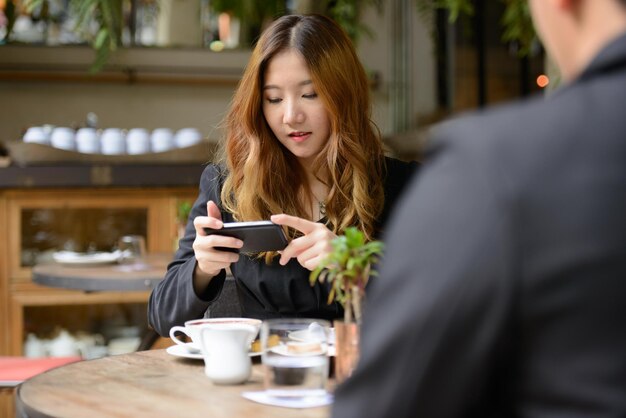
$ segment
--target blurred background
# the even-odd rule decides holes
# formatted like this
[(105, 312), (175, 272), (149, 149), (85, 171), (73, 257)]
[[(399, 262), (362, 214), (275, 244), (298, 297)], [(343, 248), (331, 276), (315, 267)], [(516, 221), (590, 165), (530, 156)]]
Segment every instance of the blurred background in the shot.
[(371, 79), (374, 119), (387, 141), (411, 156), (411, 134), (446, 116), (530, 94), (544, 87), (547, 81), (541, 77), (546, 67), (542, 51), (529, 26), (526, 2), (522, 0), (267, 0), (0, 0), (0, 137), (2, 142), (20, 139), (28, 127), (43, 125), (79, 127), (88, 125), (87, 112), (96, 115), (98, 128), (198, 128), (204, 137), (220, 138), (219, 125), (258, 33), (276, 16), (288, 13), (324, 13), (338, 20), (352, 37)]
[[(428, 127), (448, 116), (536, 93), (559, 82), (531, 27), (526, 0), (39, 0), (0, 0), (0, 267), (0, 355), (43, 357), (73, 355), (92, 358), (136, 350), (147, 331), (146, 307), (152, 283), (161, 279), (187, 221), (204, 164), (214, 158), (221, 122), (259, 33), (277, 16), (290, 13), (323, 13), (337, 20), (351, 36), (370, 79), (373, 119), (380, 129), (389, 152), (402, 159), (418, 159)], [(87, 292), (72, 286), (60, 272), (55, 283), (38, 281), (50, 271), (83, 272), (80, 279), (89, 281), (96, 270), (114, 273), (120, 284), (133, 278), (114, 262), (119, 242), (128, 235), (144, 239), (147, 252), (164, 260), (155, 274), (145, 270), (141, 287), (98, 288)], [(13, 416), (13, 391), (0, 391), (0, 416)], [(228, 308), (237, 303), (234, 283), (228, 280), (219, 303)], [(165, 347), (173, 342), (161, 338), (151, 347)], [(98, 267), (89, 263), (107, 261)], [(82, 264), (85, 270), (70, 270)]]

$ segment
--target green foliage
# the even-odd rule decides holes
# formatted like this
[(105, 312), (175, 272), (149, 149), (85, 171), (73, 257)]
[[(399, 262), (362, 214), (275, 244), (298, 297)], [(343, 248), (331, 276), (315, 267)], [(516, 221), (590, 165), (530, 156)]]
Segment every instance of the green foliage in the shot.
[[(72, 7), (77, 18), (76, 29), (84, 34), (89, 41), (96, 54), (96, 57), (89, 71), (93, 73), (100, 71), (107, 61), (111, 53), (115, 51), (121, 44), (121, 37), (123, 21), (122, 0), (70, 0), (70, 7)], [(93, 35), (89, 29), (93, 18), (97, 24), (98, 28), (96, 33)]]
[[(527, 55), (536, 37), (527, 0), (498, 0), (505, 4), (505, 8), (501, 21), (503, 29), (502, 42), (512, 42), (518, 44), (520, 56)], [(422, 16), (427, 16), (437, 9), (447, 10), (449, 13), (449, 22), (454, 23), (462, 15), (473, 16), (474, 12), (474, 7), (471, 0), (416, 0), (416, 5)]]
[(382, 0), (338, 0), (333, 2), (327, 2), (324, 13), (334, 20), (345, 30), (348, 35), (354, 42), (358, 42), (361, 34), (366, 34), (369, 38), (373, 38), (374, 34), (370, 28), (360, 22), (361, 13), (364, 7), (375, 6), (380, 14), (382, 7)]
[(416, 4), (419, 11), (425, 14), (426, 13), (436, 9), (441, 9), (448, 10), (450, 23), (454, 23), (460, 15), (464, 14), (471, 17), (474, 13), (474, 7), (471, 0), (416, 0)]
[(188, 201), (182, 201), (178, 204), (177, 211), (177, 218), (179, 223), (185, 224), (187, 221), (192, 208), (192, 204)]
[(261, 1), (239, 0), (210, 0), (210, 8), (217, 13), (231, 13), (232, 15), (248, 22), (253, 22), (260, 25), (266, 19), (272, 19), (285, 13), (285, 0), (265, 0)]
[(365, 295), (365, 288), (370, 276), (376, 274), (371, 269), (371, 265), (376, 262), (383, 252), (384, 244), (379, 241), (366, 242), (363, 232), (354, 227), (350, 227), (345, 229), (345, 234), (337, 237), (332, 242), (332, 251), (310, 275), (310, 282), (312, 286), (318, 281), (322, 283), (326, 281), (331, 285), (328, 301), (329, 304), (336, 300), (344, 307), (346, 322), (351, 322), (353, 315), (357, 322), (360, 322), (362, 307), (362, 302)]
[[(327, 15), (337, 22), (347, 33), (350, 38), (356, 42), (362, 33), (372, 37), (373, 33), (370, 28), (360, 22), (361, 13), (364, 8), (371, 6), (375, 6), (379, 12), (382, 10), (383, 0), (317, 0), (312, 4), (313, 8), (309, 12)], [(251, 26), (260, 29), (264, 22), (282, 15), (286, 13), (285, 0), (212, 0), (209, 5), (215, 13), (229, 13)]]
[(17, 15), (16, 11), (15, 0), (9, 0), (6, 4), (5, 8), (4, 13), (7, 19), (7, 23), (6, 32), (4, 37), (0, 43), (8, 42), (11, 33), (16, 20)]
[(516, 42), (519, 46), (519, 54), (522, 56), (528, 55), (536, 35), (532, 21), (529, 6), (527, 1), (517, 0), (502, 0), (507, 4), (501, 20), (504, 31), (501, 39), (506, 42)]
[[(121, 44), (121, 38), (123, 19), (122, 0), (70, 0), (70, 7), (74, 16), (76, 16), (76, 29), (87, 39), (94, 50), (96, 55), (95, 59), (90, 68), (90, 73), (95, 73), (101, 70), (108, 60), (110, 54), (116, 50)], [(24, 4), (27, 12), (31, 13), (35, 10), (47, 10), (49, 0), (24, 0)], [(95, 21), (97, 28), (96, 32), (92, 33), (91, 26), (93, 21)]]

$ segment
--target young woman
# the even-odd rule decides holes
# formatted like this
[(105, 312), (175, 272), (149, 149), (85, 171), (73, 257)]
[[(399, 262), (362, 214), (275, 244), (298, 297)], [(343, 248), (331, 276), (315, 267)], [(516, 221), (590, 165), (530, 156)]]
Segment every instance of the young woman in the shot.
[[(328, 288), (319, 284), (309, 285), (309, 274), (331, 249), (331, 241), (348, 226), (357, 226), (371, 239), (378, 236), (391, 207), (416, 166), (385, 157), (380, 137), (371, 121), (368, 79), (350, 40), (339, 26), (327, 17), (290, 15), (277, 19), (260, 37), (234, 97), (227, 117), (223, 162), (207, 167), (201, 177), (199, 196), (192, 209), (185, 235), (163, 281), (153, 290), (149, 303), (149, 322), (162, 335), (167, 335), (171, 327), (202, 316), (219, 296), (225, 280), (225, 269), (229, 267), (235, 279), (243, 316), (262, 319), (283, 316), (333, 319), (343, 315), (338, 304), (327, 305)], [(223, 222), (262, 220), (269, 219), (285, 228), (291, 243), (282, 252), (247, 255), (217, 249), (241, 247), (242, 241), (221, 235), (206, 235), (204, 228), (220, 229)]]

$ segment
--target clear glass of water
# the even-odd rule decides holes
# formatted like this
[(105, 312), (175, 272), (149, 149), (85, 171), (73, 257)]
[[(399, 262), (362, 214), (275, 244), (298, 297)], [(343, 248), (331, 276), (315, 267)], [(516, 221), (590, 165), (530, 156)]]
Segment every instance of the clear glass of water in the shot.
[(120, 253), (119, 263), (125, 264), (142, 265), (146, 256), (146, 248), (145, 239), (143, 236), (135, 235), (127, 235), (121, 237), (118, 242), (118, 249)]
[(273, 319), (264, 321), (261, 328), (262, 361), (264, 371), (264, 386), (268, 395), (283, 398), (304, 398), (326, 396), (329, 370), (328, 342), (330, 323), (324, 320), (295, 318), (297, 319)]

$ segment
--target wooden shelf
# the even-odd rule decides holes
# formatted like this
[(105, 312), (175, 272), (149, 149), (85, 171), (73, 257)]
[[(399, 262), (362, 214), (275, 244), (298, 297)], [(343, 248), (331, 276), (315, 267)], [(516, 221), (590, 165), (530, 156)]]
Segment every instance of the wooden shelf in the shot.
[(61, 46), (5, 45), (0, 47), (0, 52), (3, 58), (0, 64), (0, 81), (90, 82), (117, 83), (132, 84), (136, 83), (169, 84), (234, 85), (238, 83), (250, 55), (250, 51), (230, 51), (216, 52), (200, 49), (151, 48), (127, 48), (121, 49), (112, 54), (108, 63), (101, 72), (94, 74), (89, 72), (94, 56), (93, 50), (86, 46)]
[[(84, 319), (75, 317), (75, 313), (96, 304), (99, 308), (90, 313), (96, 319), (109, 322), (112, 318), (100, 315), (109, 308), (104, 305), (146, 304), (150, 294), (149, 290), (87, 292), (80, 290), (66, 290), (37, 285), (32, 282), (32, 269), (24, 265), (22, 259), (24, 248), (23, 241), (37, 230), (46, 230), (51, 222), (62, 221), (58, 230), (51, 228), (57, 236), (49, 243), (56, 249), (67, 237), (83, 244), (114, 231), (117, 235), (130, 228), (118, 219), (137, 224), (145, 223), (145, 233), (148, 252), (157, 253), (172, 253), (177, 237), (177, 208), (180, 200), (193, 201), (197, 195), (198, 172), (193, 176), (196, 185), (190, 187), (184, 183), (173, 187), (151, 187), (147, 188), (118, 184), (111, 187), (77, 187), (67, 183), (65, 187), (41, 187), (4, 189), (0, 187), (0, 226), (6, 233), (6, 239), (0, 242), (0, 330), (0, 355), (21, 355), (26, 325), (36, 330), (49, 315), (60, 326)], [(108, 229), (105, 233), (97, 228), (99, 218), (106, 223)], [(101, 218), (97, 211), (108, 213), (109, 218)], [(32, 219), (40, 220), (33, 226)]]
[(87, 292), (76, 290), (69, 290), (55, 289), (48, 287), (40, 286), (33, 283), (16, 283), (11, 286), (11, 292), (13, 303), (18, 303), (20, 307), (31, 306), (79, 305), (110, 303), (146, 303), (151, 291), (117, 292)]

